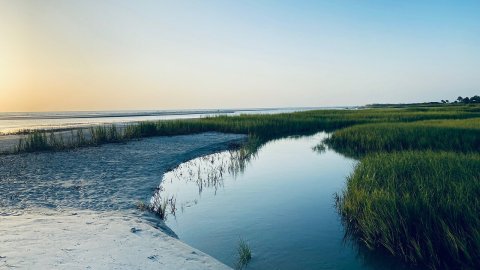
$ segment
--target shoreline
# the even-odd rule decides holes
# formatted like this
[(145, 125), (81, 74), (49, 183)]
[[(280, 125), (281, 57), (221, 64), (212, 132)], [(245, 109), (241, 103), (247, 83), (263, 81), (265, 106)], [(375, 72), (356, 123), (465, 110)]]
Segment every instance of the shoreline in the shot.
[(2, 245), (0, 252), (0, 268), (41, 269), (174, 269), (231, 269), (208, 255), (168, 235), (161, 230), (150, 225), (147, 221), (124, 213), (114, 212), (98, 212), (86, 210), (78, 211), (58, 211), (42, 209), (36, 214), (25, 214), (17, 216), (0, 216), (0, 241)]
[[(74, 130), (79, 129), (86, 129), (100, 125), (114, 125), (122, 126), (147, 121), (157, 121), (168, 120), (191, 119), (219, 116), (232, 116), (244, 114), (254, 115), (255, 114), (274, 114), (325, 109), (351, 109), (355, 107), (342, 106), (337, 107), (302, 107), (280, 108), (248, 108), (226, 109), (204, 109), (182, 110), (150, 110), (128, 111), (87, 111), (43, 112), (0, 112), (0, 136), (11, 135), (27, 135), (34, 132), (57, 132)], [(41, 122), (37, 124), (32, 124), (35, 122)]]
[(107, 269), (113, 267), (129, 269), (157, 269), (162, 266), (172, 269), (230, 269), (226, 265), (170, 236), (162, 221), (158, 220), (157, 224), (150, 219), (144, 218), (134, 206), (135, 201), (148, 199), (152, 194), (150, 191), (158, 185), (165, 172), (187, 160), (228, 149), (232, 145), (245, 141), (245, 135), (215, 133), (209, 132), (200, 134), (150, 138), (119, 144), (107, 144), (99, 147), (83, 148), (62, 152), (46, 152), (0, 156), (0, 166), (7, 169), (0, 172), (1, 185), (0, 216), (0, 267), (40, 268), (62, 269), (83, 268), (89, 266), (93, 269)]

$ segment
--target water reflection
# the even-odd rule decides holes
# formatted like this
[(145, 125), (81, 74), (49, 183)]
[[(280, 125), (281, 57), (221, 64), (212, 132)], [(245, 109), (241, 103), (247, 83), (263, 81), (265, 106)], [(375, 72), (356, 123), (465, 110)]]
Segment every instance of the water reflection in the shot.
[[(198, 203), (198, 197), (200, 197), (205, 188), (213, 191), (213, 195), (216, 195), (218, 190), (224, 186), (224, 177), (228, 176), (235, 179), (245, 171), (247, 165), (254, 157), (259, 147), (253, 149), (243, 148), (230, 150), (212, 154), (197, 158), (183, 163), (171, 171), (165, 174), (159, 186), (156, 190), (150, 201), (150, 208), (164, 220), (170, 215), (175, 216), (178, 208), (183, 212), (187, 208)], [(164, 186), (182, 183), (191, 187), (194, 186), (198, 189), (198, 195), (190, 198), (184, 196), (177, 203), (177, 197), (169, 187), (167, 191)]]
[(346, 176), (350, 174), (356, 161), (345, 157), (327, 148), (314, 147), (326, 136), (324, 132), (313, 136), (289, 138), (269, 142), (259, 150), (249, 151), (243, 149), (227, 151), (195, 159), (184, 163), (165, 175), (152, 200), (167, 206), (166, 212), (170, 218), (165, 223), (182, 241), (209, 254), (230, 266), (235, 266), (236, 246), (239, 238), (247, 239), (255, 255), (248, 268), (258, 269), (403, 269), (384, 256), (372, 256), (370, 252), (358, 248), (354, 242), (344, 239), (345, 231), (334, 205), (334, 194), (344, 188)]

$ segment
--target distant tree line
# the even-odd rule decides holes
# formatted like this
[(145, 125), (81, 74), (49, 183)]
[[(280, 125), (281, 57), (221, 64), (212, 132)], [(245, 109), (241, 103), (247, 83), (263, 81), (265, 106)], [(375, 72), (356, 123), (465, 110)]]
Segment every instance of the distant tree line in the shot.
[(467, 104), (474, 103), (480, 103), (480, 96), (476, 95), (469, 98), (469, 97), (462, 98), (464, 97), (460, 96), (455, 100), (456, 101), (451, 102), (448, 100), (441, 100), (441, 103), (463, 103)]

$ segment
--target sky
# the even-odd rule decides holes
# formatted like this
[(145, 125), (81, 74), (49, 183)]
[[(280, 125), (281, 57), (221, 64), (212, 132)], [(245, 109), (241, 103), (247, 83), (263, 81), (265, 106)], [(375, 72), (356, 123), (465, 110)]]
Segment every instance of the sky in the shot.
[(213, 1), (160, 1), (84, 0), (80, 1), (20, 0), (0, 0), (0, 111), (47, 111), (201, 109), (333, 106), (436, 101), (480, 94), (480, 1), (377, 1), (283, 1), (279, 0)]

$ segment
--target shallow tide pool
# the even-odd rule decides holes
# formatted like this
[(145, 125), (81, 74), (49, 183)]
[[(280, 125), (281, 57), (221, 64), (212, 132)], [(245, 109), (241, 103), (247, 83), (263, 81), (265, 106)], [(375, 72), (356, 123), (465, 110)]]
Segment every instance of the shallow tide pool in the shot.
[(320, 152), (313, 149), (327, 134), (320, 133), (313, 136), (287, 138), (270, 142), (263, 146), (254, 156), (247, 160), (241, 159), (238, 151), (226, 151), (198, 158), (182, 164), (172, 171), (165, 174), (158, 190), (152, 198), (152, 203), (167, 204), (167, 213), (166, 225), (184, 242), (208, 254), (230, 266), (235, 267), (237, 254), (236, 249), (240, 239), (244, 239), (249, 245), (253, 253), (253, 258), (247, 269), (376, 269), (395, 268), (395, 263), (387, 259), (363, 254), (350, 242), (344, 240), (344, 232), (340, 218), (334, 207), (334, 194), (341, 191), (345, 186), (346, 178), (352, 171), (356, 162), (330, 150)]

